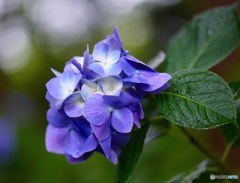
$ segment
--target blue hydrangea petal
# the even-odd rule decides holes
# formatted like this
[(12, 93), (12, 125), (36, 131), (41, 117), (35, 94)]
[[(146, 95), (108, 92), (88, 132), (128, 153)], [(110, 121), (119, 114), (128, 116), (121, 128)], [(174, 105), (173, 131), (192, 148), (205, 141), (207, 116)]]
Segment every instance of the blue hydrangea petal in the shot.
[(62, 111), (57, 110), (53, 108), (50, 108), (47, 112), (47, 119), (50, 124), (55, 126), (56, 127), (64, 127), (68, 126), (71, 122), (71, 118), (70, 118)]
[(133, 67), (126, 59), (122, 58), (121, 58), (119, 62), (121, 63), (122, 67), (122, 68), (124, 72), (127, 76), (131, 76), (134, 75), (134, 74), (136, 70), (137, 69)]
[(67, 140), (66, 138), (65, 152), (70, 155), (74, 158), (78, 158), (80, 157), (87, 152), (93, 151), (97, 146), (98, 144), (96, 139), (94, 135), (90, 134), (87, 138), (82, 134), (75, 131), (76, 130), (71, 130), (68, 135)]
[[(152, 94), (156, 94), (160, 93), (165, 90), (170, 86), (169, 82), (168, 82), (159, 88), (153, 91), (151, 91)], [(143, 88), (146, 87), (148, 86), (143, 86)], [(140, 87), (142, 86), (137, 86)]]
[(148, 78), (142, 76), (140, 72), (142, 72), (137, 70), (134, 72), (136, 72), (135, 74), (131, 76), (124, 79), (124, 82), (128, 82), (138, 84), (149, 84), (149, 82)]
[(98, 141), (102, 141), (106, 139), (110, 136), (111, 136), (112, 131), (111, 128), (110, 128), (108, 123), (104, 123), (103, 125), (99, 126), (91, 125), (92, 130), (95, 136), (97, 137)]
[(48, 101), (49, 102), (51, 107), (56, 109), (60, 109), (62, 105), (63, 100), (59, 100), (54, 98), (54, 97), (49, 94), (49, 92), (47, 92), (45, 97)]
[(108, 121), (110, 117), (110, 110), (109, 106), (106, 105), (103, 99), (102, 95), (98, 94), (95, 94), (89, 98), (85, 104), (84, 113), (85, 118), (92, 124), (98, 126), (100, 126)]
[(65, 127), (61, 128), (56, 127), (50, 124), (49, 124), (46, 131), (45, 143), (47, 151), (59, 154), (64, 154), (65, 152), (65, 142), (69, 129), (69, 127)]
[(92, 152), (88, 152), (84, 154), (80, 157), (79, 158), (75, 158), (70, 155), (67, 154), (65, 155), (68, 162), (74, 164), (86, 161), (86, 160), (92, 156), (93, 152), (92, 150)]
[(97, 43), (94, 47), (92, 55), (94, 59), (94, 60), (102, 62), (105, 62), (107, 57), (108, 51), (108, 45), (102, 42), (98, 42), (100, 43)]
[(63, 74), (58, 71), (52, 68), (51, 69), (52, 73), (56, 76), (57, 76), (57, 77), (61, 75), (61, 74)]
[(108, 64), (114, 64), (119, 61), (120, 56), (121, 52), (120, 50), (110, 50), (107, 55), (105, 63), (106, 62)]
[(120, 92), (122, 93), (118, 96), (111, 96), (105, 95), (102, 97), (104, 101), (104, 103), (108, 106), (112, 107), (113, 108), (118, 108), (134, 105), (138, 104), (140, 101), (140, 100), (132, 96), (126, 92)]
[(124, 107), (126, 108), (115, 109), (112, 114), (111, 123), (112, 127), (117, 131), (121, 133), (128, 133), (132, 130), (133, 124), (133, 115), (131, 111), (128, 108)]
[(89, 50), (89, 46), (87, 44), (87, 48), (85, 52), (84, 53), (83, 57), (84, 59), (83, 58), (82, 68), (83, 72), (87, 74), (86, 72), (88, 71), (89, 62), (90, 62)]
[(141, 127), (140, 122), (140, 118), (138, 113), (137, 112), (133, 112), (133, 114), (134, 124), (138, 127), (136, 128), (140, 128)]
[(122, 69), (122, 65), (121, 62), (119, 62), (112, 64), (108, 64), (104, 66), (103, 65), (104, 75), (101, 76), (106, 76), (113, 75), (117, 76), (121, 73)]
[(128, 55), (123, 58), (126, 59), (128, 61), (129, 61), (130, 65), (131, 64), (137, 65), (135, 64), (139, 65), (136, 67), (140, 68), (141, 67), (145, 69), (146, 70), (148, 70), (154, 72), (156, 71), (143, 62), (134, 57), (130, 55)]
[(76, 92), (69, 96), (64, 102), (64, 110), (69, 117), (79, 117), (83, 115), (83, 110), (85, 103), (81, 95), (81, 92), (79, 91), (77, 92)]
[(111, 163), (112, 162), (115, 166), (118, 162), (118, 154), (113, 150), (111, 150), (111, 154), (109, 159)]
[(47, 82), (46, 86), (50, 95), (57, 99), (62, 99), (62, 100), (67, 98), (75, 89), (80, 79), (80, 78), (73, 73), (74, 72), (68, 72), (64, 73), (60, 76), (54, 78)]
[(100, 62), (94, 62), (89, 65), (89, 69), (94, 72), (101, 76), (105, 76), (106, 75), (104, 69), (104, 68)]
[(98, 145), (98, 142), (96, 138), (93, 134), (89, 135), (88, 137), (85, 141), (84, 151), (87, 152), (88, 152), (92, 151), (96, 149)]
[(107, 158), (108, 159), (112, 158), (111, 157), (111, 144), (112, 136), (109, 136), (108, 138), (100, 142), (99, 142), (104, 154)]
[[(82, 68), (83, 66), (83, 62), (84, 58), (82, 57), (76, 56), (72, 58), (66, 65), (64, 69), (64, 72), (73, 72), (77, 74), (79, 74), (81, 69), (78, 68), (78, 67)], [(73, 59), (78, 65), (79, 63), (79, 66), (77, 67), (72, 63)]]
[(140, 104), (138, 104), (138, 105), (130, 107), (131, 112), (132, 110), (133, 115), (134, 123), (137, 127), (138, 128), (140, 128), (141, 127), (140, 122), (140, 120), (144, 118), (144, 114), (142, 108)]
[(121, 73), (122, 69), (122, 64), (119, 62), (112, 64), (113, 63), (104, 65), (103, 63), (99, 62), (94, 62), (89, 65), (89, 69), (93, 72), (94, 72), (101, 76), (118, 75)]
[[(171, 78), (171, 75), (170, 75), (166, 73), (157, 73), (155, 74), (150, 75), (148, 74), (145, 75), (148, 80), (148, 85), (143, 85), (141, 86), (141, 90), (145, 91), (146, 92), (154, 92), (154, 91), (159, 89), (165, 85)], [(165, 87), (164, 89), (166, 89)]]
[(66, 153), (70, 155), (75, 158), (81, 157), (80, 156), (83, 154), (82, 149), (83, 145), (84, 147), (84, 139), (85, 141), (84, 137), (80, 136), (78, 133), (73, 130), (70, 130), (68, 135), (66, 139), (65, 152)]
[(113, 35), (117, 42), (120, 48), (124, 51), (123, 45), (120, 37), (118, 31), (117, 27), (114, 27), (113, 34)]

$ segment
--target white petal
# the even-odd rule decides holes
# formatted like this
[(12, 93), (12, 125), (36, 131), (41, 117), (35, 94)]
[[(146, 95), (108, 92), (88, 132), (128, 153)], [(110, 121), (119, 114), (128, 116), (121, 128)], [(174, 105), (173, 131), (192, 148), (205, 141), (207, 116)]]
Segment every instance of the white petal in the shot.
[(106, 63), (109, 64), (114, 64), (119, 60), (121, 52), (119, 51), (121, 50), (110, 50), (107, 55), (106, 59)]
[(94, 94), (98, 93), (100, 94), (104, 94), (98, 89), (98, 85), (94, 82), (90, 81), (91, 82), (88, 82), (82, 85), (81, 92), (81, 94), (83, 98), (85, 101), (91, 96)]
[(101, 78), (98, 82), (98, 86), (99, 90), (101, 90), (105, 93), (103, 94), (110, 95), (119, 96), (122, 90), (123, 85), (122, 81), (119, 77), (115, 77), (111, 76), (109, 77)]
[(100, 42), (96, 44), (93, 51), (93, 55), (92, 53), (94, 60), (96, 60), (101, 62), (105, 62), (106, 60), (107, 53), (108, 51), (108, 47), (105, 43), (101, 42)]

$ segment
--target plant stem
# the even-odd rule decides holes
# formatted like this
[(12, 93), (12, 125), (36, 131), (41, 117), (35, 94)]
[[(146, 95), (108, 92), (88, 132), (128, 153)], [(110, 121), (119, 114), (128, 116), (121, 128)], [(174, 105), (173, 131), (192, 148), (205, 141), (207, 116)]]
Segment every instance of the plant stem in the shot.
[(220, 160), (219, 162), (219, 159), (213, 155), (200, 144), (185, 128), (180, 127), (180, 128), (183, 133), (196, 148), (197, 146), (198, 150), (199, 150), (209, 158), (216, 163), (217, 166), (224, 172), (225, 172), (225, 170), (224, 166)]
[(221, 163), (223, 164), (227, 158), (232, 147), (236, 141), (239, 137), (239, 133), (238, 135), (235, 135), (237, 136), (233, 139), (232, 140), (226, 147), (222, 155), (221, 159)]
[(148, 119), (150, 121), (155, 121), (164, 119), (165, 118), (161, 115), (157, 115), (159, 116), (154, 116)]

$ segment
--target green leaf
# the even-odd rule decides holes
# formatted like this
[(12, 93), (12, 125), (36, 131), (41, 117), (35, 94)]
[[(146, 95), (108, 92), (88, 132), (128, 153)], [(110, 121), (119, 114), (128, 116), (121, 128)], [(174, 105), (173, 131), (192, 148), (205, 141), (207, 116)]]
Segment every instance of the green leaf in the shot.
[(116, 179), (116, 183), (123, 183), (127, 182), (127, 181), (131, 175), (134, 169), (135, 168), (141, 154), (143, 147), (146, 134), (149, 127), (149, 123), (144, 123), (141, 128), (132, 133), (131, 138), (131, 139), (123, 150), (121, 155), (119, 159), (118, 170), (118, 174)]
[(175, 72), (179, 70), (190, 68), (198, 68), (206, 70), (217, 64), (227, 57), (240, 43), (240, 27), (239, 18), (237, 14), (237, 4), (227, 7), (219, 7), (205, 12), (196, 16), (179, 32), (173, 38), (170, 42), (167, 53), (167, 62), (166, 71), (171, 73)]
[(166, 182), (169, 183), (190, 183), (197, 179), (202, 173), (206, 171), (208, 162), (206, 159), (205, 161), (201, 162), (196, 168), (191, 171), (185, 172), (178, 175), (174, 177), (168, 181)]
[[(221, 127), (221, 130), (226, 144), (227, 144), (233, 147), (238, 146), (240, 146), (240, 134), (239, 129), (236, 129), (234, 125), (228, 124), (230, 125), (225, 125)], [(230, 83), (230, 86), (234, 95), (236, 100), (237, 118), (237, 122), (240, 127), (240, 103), (239, 94), (240, 82), (232, 82), (234, 83)]]
[(187, 69), (189, 70), (180, 71), (172, 75), (172, 79), (170, 82), (170, 87), (159, 95), (157, 97), (157, 102), (160, 113), (163, 114), (166, 119), (177, 124), (181, 126), (202, 129), (207, 129), (217, 127), (223, 124), (232, 123), (237, 125), (236, 120), (236, 111), (235, 104), (231, 90), (224, 80), (215, 74), (211, 72), (207, 71), (202, 71), (198, 69)]

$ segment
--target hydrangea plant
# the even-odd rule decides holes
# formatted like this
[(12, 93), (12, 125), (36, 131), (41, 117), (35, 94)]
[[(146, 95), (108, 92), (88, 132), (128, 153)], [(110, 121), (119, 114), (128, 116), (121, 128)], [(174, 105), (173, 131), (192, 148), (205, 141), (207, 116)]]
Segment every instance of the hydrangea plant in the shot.
[[(215, 173), (226, 174), (227, 170), (224, 163), (231, 148), (240, 144), (239, 127), (239, 98), (240, 82), (235, 82), (229, 86), (220, 76), (208, 70), (225, 59), (240, 44), (240, 24), (237, 4), (231, 6), (215, 8), (196, 16), (188, 23), (170, 40), (167, 51), (167, 58), (161, 74), (130, 54), (123, 46), (117, 28), (103, 40), (97, 43), (94, 47), (92, 53), (87, 48), (82, 57), (76, 56), (66, 63), (62, 73), (52, 69), (55, 76), (46, 83), (47, 91), (46, 97), (50, 104), (50, 108), (47, 113), (48, 126), (46, 133), (46, 147), (49, 152), (65, 155), (69, 162), (76, 163), (84, 161), (96, 151), (102, 154), (114, 164), (118, 164), (118, 171), (117, 182), (126, 182), (132, 173), (141, 153), (147, 132), (152, 121), (157, 121), (160, 129), (165, 122), (176, 124), (193, 145), (201, 151), (211, 161), (204, 161), (196, 168), (191, 171), (182, 173), (168, 182), (191, 182), (196, 181), (204, 182), (208, 181), (200, 178), (203, 173), (210, 173), (207, 167), (211, 164), (215, 166)], [(193, 128), (198, 130), (220, 128), (226, 144), (226, 148), (221, 159), (211, 153), (195, 139), (194, 135), (186, 128)], [(158, 116), (144, 116), (141, 102), (147, 94), (151, 94), (157, 105)]]
[(129, 141), (129, 134), (135, 125), (138, 128), (142, 127), (140, 121), (144, 118), (141, 101), (144, 96), (149, 93), (159, 93), (164, 90), (169, 86), (170, 75), (166, 73), (159, 73), (131, 55), (124, 49), (118, 33), (117, 27), (112, 34), (107, 36), (106, 38), (95, 45), (91, 55), (88, 48), (87, 48), (82, 57), (78, 56), (74, 57), (67, 62), (62, 73), (53, 70), (55, 77), (48, 81), (46, 85), (47, 89), (47, 93), (46, 97), (51, 106), (47, 113), (47, 118), (49, 123), (46, 134), (46, 146), (48, 151), (65, 155), (69, 162), (75, 163), (83, 161), (90, 157), (94, 151), (102, 153), (107, 159), (116, 164), (122, 148)]

